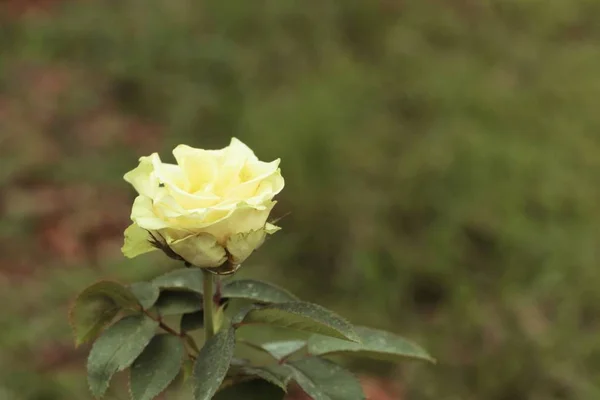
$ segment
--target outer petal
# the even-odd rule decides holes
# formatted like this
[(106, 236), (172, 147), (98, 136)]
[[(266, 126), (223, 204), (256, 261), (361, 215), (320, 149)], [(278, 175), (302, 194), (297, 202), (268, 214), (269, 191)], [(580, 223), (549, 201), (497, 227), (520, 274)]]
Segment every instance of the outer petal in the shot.
[(127, 228), (124, 233), (125, 238), (123, 247), (121, 249), (124, 255), (129, 258), (133, 258), (141, 254), (156, 250), (156, 248), (149, 243), (150, 236), (148, 232), (134, 223)]
[(240, 177), (241, 183), (236, 186), (232, 186), (230, 190), (225, 195), (226, 198), (243, 200), (254, 196), (261, 182), (278, 173), (279, 170), (280, 158), (270, 163), (254, 162), (246, 163), (240, 172)]
[(264, 180), (259, 184), (253, 197), (246, 200), (246, 204), (247, 203), (251, 205), (256, 206), (270, 202), (276, 194), (277, 195), (283, 189), (285, 182), (281, 174), (279, 168), (275, 173), (268, 178)]
[(226, 156), (227, 160), (241, 160), (242, 162), (247, 160), (252, 161), (258, 161), (258, 159), (252, 150), (245, 144), (237, 138), (233, 137), (230, 142), (229, 146), (225, 148), (226, 152)]
[(238, 233), (249, 232), (254, 230), (258, 230), (264, 227), (267, 219), (271, 210), (274, 206), (276, 202), (271, 202), (258, 208), (247, 205), (241, 205), (234, 209), (231, 213), (214, 224), (204, 227), (202, 231), (210, 234), (217, 238), (219, 243), (225, 244), (229, 237)]
[(198, 234), (189, 236), (182, 239), (171, 241), (167, 239), (170, 248), (184, 259), (194, 266), (202, 268), (208, 268), (217, 267), (221, 265), (228, 259), (224, 248), (218, 244), (216, 238), (208, 234)]
[(168, 224), (162, 219), (157, 216), (154, 211), (154, 206), (152, 200), (145, 196), (141, 195), (135, 198), (132, 208), (131, 219), (143, 229), (152, 230), (156, 230), (168, 227)]
[(251, 255), (253, 251), (259, 248), (263, 244), (267, 234), (272, 234), (279, 230), (280, 228), (267, 222), (264, 228), (248, 232), (235, 234), (228, 239), (226, 246), (226, 248), (231, 257), (231, 261), (235, 264), (240, 264), (246, 260)]
[(156, 152), (151, 155), (146, 157), (141, 157), (139, 160), (139, 165), (134, 169), (128, 172), (124, 176), (124, 180), (131, 184), (139, 194), (152, 198), (155, 195), (156, 191), (159, 187), (159, 182), (154, 173), (154, 165), (161, 163), (159, 156)]

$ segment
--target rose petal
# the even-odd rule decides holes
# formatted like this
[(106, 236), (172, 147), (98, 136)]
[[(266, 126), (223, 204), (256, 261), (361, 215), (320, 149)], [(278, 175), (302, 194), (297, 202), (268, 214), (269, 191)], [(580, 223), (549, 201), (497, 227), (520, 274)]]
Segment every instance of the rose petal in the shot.
[(166, 185), (180, 188), (183, 190), (187, 190), (189, 183), (183, 171), (179, 165), (172, 164), (168, 163), (162, 163), (159, 158), (153, 158), (152, 162), (154, 169), (154, 173), (160, 183)]
[(169, 224), (158, 216), (155, 214), (152, 199), (141, 195), (136, 197), (132, 206), (131, 219), (133, 221), (143, 229), (152, 230), (156, 230), (168, 227)]
[(139, 158), (139, 165), (134, 169), (128, 172), (123, 176), (124, 180), (131, 184), (138, 193), (139, 194), (152, 198), (159, 187), (159, 182), (154, 173), (154, 165), (161, 162), (158, 153), (154, 153), (149, 156)]
[(220, 266), (228, 259), (224, 248), (218, 244), (216, 238), (206, 233), (202, 233), (197, 235), (191, 235), (179, 240), (171, 241), (167, 237), (167, 242), (172, 250), (188, 262), (194, 266), (202, 268), (211, 268)]
[(127, 228), (124, 233), (124, 244), (121, 250), (126, 257), (132, 258), (142, 254), (156, 250), (156, 248), (150, 243), (149, 239), (151, 239), (149, 232), (147, 230), (143, 229), (134, 223)]
[(183, 209), (196, 209), (209, 207), (218, 204), (221, 199), (220, 197), (212, 193), (201, 192), (189, 193), (184, 191), (177, 187), (168, 187), (169, 193), (175, 200)]
[(276, 173), (261, 182), (256, 190), (255, 194), (251, 197), (245, 200), (245, 202), (256, 207), (262, 204), (267, 203), (276, 195), (283, 189), (285, 183), (283, 178), (280, 173), (280, 170), (277, 170)]
[(280, 230), (280, 228), (267, 222), (262, 229), (255, 230), (248, 232), (244, 232), (233, 235), (227, 240), (226, 248), (230, 255), (231, 261), (235, 264), (240, 264), (246, 260), (251, 254), (263, 244), (267, 234), (272, 234)]
[(233, 199), (244, 200), (254, 196), (258, 187), (262, 181), (277, 173), (280, 162), (280, 158), (269, 163), (260, 162), (246, 163), (240, 172), (240, 179), (242, 183), (236, 186), (234, 186), (223, 196), (229, 199)]
[(229, 146), (226, 149), (226, 160), (241, 160), (258, 161), (258, 159), (252, 150), (245, 144), (235, 137), (231, 139)]
[(274, 206), (276, 202), (272, 202), (261, 209), (257, 209), (246, 204), (237, 206), (230, 214), (211, 225), (205, 226), (202, 230), (216, 237), (219, 243), (226, 243), (227, 239), (232, 235), (243, 232), (249, 232), (253, 230), (261, 229), (265, 224), (271, 210)]
[(196, 149), (186, 145), (179, 145), (173, 150), (173, 154), (184, 173), (189, 183), (188, 192), (196, 192), (203, 189), (214, 181), (218, 174), (218, 166), (223, 155), (223, 150), (210, 150)]

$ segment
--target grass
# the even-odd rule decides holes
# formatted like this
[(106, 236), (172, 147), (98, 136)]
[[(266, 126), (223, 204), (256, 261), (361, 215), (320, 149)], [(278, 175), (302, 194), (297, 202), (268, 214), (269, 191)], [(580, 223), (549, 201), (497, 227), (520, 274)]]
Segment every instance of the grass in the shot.
[(178, 142), (200, 147), (221, 147), (234, 135), (245, 141), (265, 160), (280, 157), (287, 186), (276, 209), (283, 227), (248, 264), (243, 273), (277, 281), (308, 299), (326, 304), (358, 323), (393, 329), (421, 343), (439, 359), (439, 366), (405, 365), (395, 368), (361, 363), (357, 366), (402, 381), (408, 399), (452, 400), (591, 399), (600, 396), (600, 367), (598, 250), (600, 147), (600, 54), (597, 50), (600, 29), (594, 18), (600, 10), (596, 1), (369, 1), (365, 0), (325, 1), (262, 0), (255, 4), (245, 1), (127, 0), (116, 2), (61, 2), (45, 12), (0, 17), (0, 212), (0, 297), (6, 306), (1, 322), (0, 388), (22, 399), (87, 398), (80, 353), (73, 353), (66, 321), (66, 303), (87, 283), (106, 275), (130, 281), (169, 267), (163, 258), (150, 256), (130, 263), (118, 253), (132, 195), (120, 177), (142, 156), (158, 150), (165, 156)]

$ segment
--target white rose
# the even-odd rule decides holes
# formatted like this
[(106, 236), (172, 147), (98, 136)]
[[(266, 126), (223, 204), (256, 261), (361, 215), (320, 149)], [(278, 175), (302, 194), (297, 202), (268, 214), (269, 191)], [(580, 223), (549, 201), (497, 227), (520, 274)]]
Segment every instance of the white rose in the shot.
[(259, 161), (251, 149), (233, 137), (229, 146), (220, 150), (205, 150), (179, 145), (173, 151), (177, 164), (162, 163), (157, 153), (140, 158), (138, 167), (124, 175), (124, 179), (132, 185), (139, 195), (134, 202), (131, 214), (132, 224), (125, 230), (125, 241), (122, 251), (126, 256), (131, 258), (160, 247), (197, 267), (211, 268), (220, 266), (228, 260), (235, 265), (242, 263), (264, 241), (265, 235), (273, 233), (280, 228), (266, 222), (269, 214), (275, 203), (272, 198), (284, 188), (284, 181), (279, 168), (280, 159), (268, 163)]

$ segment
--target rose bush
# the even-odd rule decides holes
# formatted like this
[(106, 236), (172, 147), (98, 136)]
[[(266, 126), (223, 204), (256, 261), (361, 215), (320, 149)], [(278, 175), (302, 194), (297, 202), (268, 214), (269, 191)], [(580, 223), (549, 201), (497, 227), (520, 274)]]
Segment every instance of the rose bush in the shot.
[(280, 159), (270, 162), (260, 162), (251, 149), (233, 137), (229, 146), (219, 150), (196, 149), (185, 145), (179, 145), (172, 151), (177, 164), (163, 163), (157, 153), (140, 158), (138, 167), (124, 175), (124, 179), (132, 185), (139, 194), (133, 204), (131, 215), (132, 224), (126, 229), (123, 253), (130, 258), (160, 248), (172, 257), (181, 259), (194, 266), (206, 268), (218, 267), (228, 261), (234, 265), (240, 264), (264, 241), (266, 234), (275, 233), (279, 228), (266, 221), (275, 203), (272, 198), (284, 188), (284, 180), (279, 170)]

